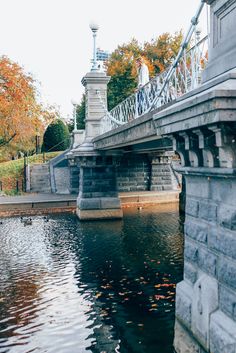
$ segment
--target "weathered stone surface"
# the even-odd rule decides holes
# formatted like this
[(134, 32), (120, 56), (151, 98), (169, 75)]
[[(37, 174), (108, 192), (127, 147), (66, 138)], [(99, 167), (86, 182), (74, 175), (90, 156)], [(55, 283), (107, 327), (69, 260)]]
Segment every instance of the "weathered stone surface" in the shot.
[(208, 249), (207, 248), (199, 247), (198, 252), (198, 264), (199, 268), (203, 270), (205, 272), (213, 276), (214, 277), (216, 277), (217, 273), (217, 263), (218, 257), (212, 252)]
[(193, 290), (192, 286), (185, 282), (186, 281), (181, 281), (183, 282), (178, 283), (176, 290), (176, 316), (180, 322), (181, 321), (186, 327), (191, 328), (192, 314), (192, 302)]
[(104, 209), (117, 209), (121, 207), (120, 199), (117, 197), (115, 198), (104, 197), (102, 198), (101, 199), (101, 208)]
[(218, 221), (221, 226), (229, 229), (232, 230), (236, 231), (236, 205), (232, 206), (224, 205), (224, 204), (219, 207), (218, 217)]
[(186, 217), (185, 224), (185, 234), (193, 239), (203, 243), (207, 243), (208, 229), (208, 227), (206, 223), (197, 221), (196, 219), (190, 217)]
[(112, 219), (121, 219), (123, 216), (123, 211), (120, 209), (110, 209), (90, 210), (81, 210), (77, 208), (76, 212), (80, 220), (97, 220), (101, 219), (105, 220)]
[(150, 177), (150, 162), (146, 154), (140, 155), (131, 154), (127, 154), (121, 158), (118, 166), (117, 167), (117, 185), (119, 191), (146, 191), (149, 189)]
[(202, 275), (196, 282), (193, 287), (192, 308), (192, 331), (194, 335), (206, 350), (210, 349), (209, 348), (209, 334), (210, 320), (210, 316), (218, 307), (218, 285), (216, 280), (207, 275)]
[(190, 284), (194, 284), (196, 282), (198, 273), (197, 271), (197, 267), (185, 260), (184, 265), (184, 279), (190, 283)]
[(230, 260), (225, 257), (220, 257), (219, 261), (218, 270), (218, 277), (220, 282), (227, 285), (228, 286), (235, 290), (236, 290), (236, 262)]
[(223, 0), (216, 0), (214, 1), (210, 1), (211, 7), (211, 38), (209, 52), (209, 62), (203, 76), (203, 81), (209, 80), (235, 67), (236, 51), (235, 46), (236, 48), (236, 36), (235, 21), (236, 13), (235, 0), (221, 1)]
[(206, 353), (194, 339), (184, 327), (176, 320), (175, 325), (175, 330), (174, 347), (176, 351), (176, 353)]
[(101, 199), (99, 198), (89, 198), (83, 199), (85, 198), (79, 198), (77, 201), (77, 203), (78, 207), (82, 210), (87, 210), (92, 209), (90, 210), (100, 209), (101, 207)]
[[(226, 205), (230, 206), (235, 206), (236, 204), (236, 182), (233, 178), (224, 179), (224, 183), (222, 183), (222, 180), (218, 178), (211, 178), (211, 182), (208, 181), (210, 189), (210, 196), (209, 198), (216, 202), (220, 204), (223, 203), (223, 207)], [(220, 208), (218, 212), (221, 212)]]
[(211, 249), (224, 254), (234, 259), (236, 259), (236, 232), (233, 232), (226, 229), (222, 227), (216, 226), (209, 228), (209, 237), (208, 244)]
[[(203, 179), (202, 181), (202, 177), (198, 176), (186, 176), (186, 191), (189, 197), (194, 198), (208, 198), (209, 192), (209, 182), (207, 179)], [(201, 187), (198, 186), (201, 185)]]
[(206, 202), (207, 201), (201, 201), (199, 204), (199, 218), (201, 218), (208, 221), (213, 222), (215, 222), (217, 218), (217, 206), (216, 204), (212, 204), (210, 201)]
[(224, 286), (225, 285), (220, 285), (219, 288), (219, 301), (220, 309), (227, 315), (235, 321), (236, 321), (236, 296), (234, 291), (228, 287)]
[(198, 256), (198, 247), (197, 243), (193, 242), (186, 237), (185, 238), (185, 243), (184, 252), (185, 260), (191, 261), (192, 262), (196, 262), (197, 264)]
[(230, 319), (224, 314), (220, 310), (211, 315), (210, 324), (210, 352), (217, 353), (236, 353), (236, 323)]
[(199, 201), (192, 198), (189, 198), (189, 196), (186, 200), (186, 214), (194, 217), (198, 217), (199, 207)]

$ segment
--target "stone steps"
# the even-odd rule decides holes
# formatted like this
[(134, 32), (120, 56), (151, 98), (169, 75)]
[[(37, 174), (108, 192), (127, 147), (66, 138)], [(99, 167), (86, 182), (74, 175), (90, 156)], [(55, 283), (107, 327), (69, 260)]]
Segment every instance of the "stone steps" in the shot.
[(32, 165), (30, 169), (30, 190), (31, 192), (50, 193), (51, 191), (50, 173), (49, 166), (48, 164), (39, 164), (35, 165)]

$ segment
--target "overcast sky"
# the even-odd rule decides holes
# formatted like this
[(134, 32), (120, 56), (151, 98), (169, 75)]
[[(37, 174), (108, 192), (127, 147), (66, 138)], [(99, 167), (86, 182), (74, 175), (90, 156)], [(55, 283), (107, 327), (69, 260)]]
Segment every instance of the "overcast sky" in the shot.
[[(6, 55), (11, 59), (17, 62), (29, 72), (40, 82), (44, 100), (59, 106), (64, 117), (72, 113), (71, 98), (80, 102), (84, 89), (81, 83), (82, 77), (90, 70), (93, 44), (91, 31), (89, 25), (92, 21), (99, 24), (98, 38), (97, 43), (100, 48), (111, 52), (120, 44), (127, 43), (133, 36), (141, 43), (148, 41), (164, 32), (173, 33), (181, 29), (186, 31), (200, 3), (200, 0), (150, 0), (146, 1), (134, 0), (42, 0), (0, 0), (0, 9), (1, 13), (0, 24), (0, 55)], [(199, 26), (204, 28), (205, 24), (204, 18)], [(205, 10), (202, 16), (205, 17)]]

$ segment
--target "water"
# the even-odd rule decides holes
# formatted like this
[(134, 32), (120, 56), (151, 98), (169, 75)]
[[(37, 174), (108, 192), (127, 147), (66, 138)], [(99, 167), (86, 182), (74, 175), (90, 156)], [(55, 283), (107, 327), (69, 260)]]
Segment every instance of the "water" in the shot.
[(123, 221), (86, 222), (82, 223), (73, 215), (50, 215), (48, 220), (40, 216), (32, 217), (32, 224), (26, 225), (19, 218), (3, 219), (0, 228), (0, 353), (27, 353), (31, 352), (80, 353), (88, 352), (101, 353), (171, 353), (173, 340), (175, 284), (182, 279), (182, 251), (183, 247), (182, 226), (175, 206), (166, 206), (161, 208), (153, 207), (141, 210), (133, 209), (126, 210)]

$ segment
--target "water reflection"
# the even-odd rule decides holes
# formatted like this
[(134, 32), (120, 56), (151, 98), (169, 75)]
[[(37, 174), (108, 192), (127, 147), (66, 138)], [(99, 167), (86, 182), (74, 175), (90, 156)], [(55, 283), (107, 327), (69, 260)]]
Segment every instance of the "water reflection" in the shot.
[(19, 218), (4, 219), (0, 229), (0, 269), (1, 273), (0, 292), (0, 353), (53, 352), (71, 353), (78, 352), (157, 353), (172, 353), (175, 284), (182, 277), (182, 228), (177, 211), (169, 206), (162, 209), (151, 208), (140, 210), (126, 210), (124, 221), (80, 223), (74, 215), (53, 215), (47, 223), (43, 217), (34, 217), (32, 225), (24, 226)]

